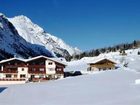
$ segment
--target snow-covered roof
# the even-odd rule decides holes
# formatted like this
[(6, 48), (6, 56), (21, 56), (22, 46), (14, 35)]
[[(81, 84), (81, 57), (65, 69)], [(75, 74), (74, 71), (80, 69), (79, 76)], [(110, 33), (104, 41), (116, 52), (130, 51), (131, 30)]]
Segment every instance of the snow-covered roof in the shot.
[(108, 60), (114, 63), (116, 63), (113, 59), (104, 57), (104, 58), (95, 59), (95, 60), (89, 62), (88, 64), (94, 64), (99, 62), (103, 60)]
[(34, 57), (27, 59), (26, 58), (26, 62), (27, 62), (41, 58), (49, 59), (48, 58), (48, 57), (41, 55), (39, 56)]
[(62, 64), (66, 66), (67, 64), (59, 59), (60, 58), (52, 58), (41, 55), (39, 56), (27, 59), (26, 58), (26, 62), (27, 62), (41, 58), (44, 58), (58, 63)]
[(2, 63), (8, 62), (13, 60), (17, 60), (25, 62), (25, 60), (20, 58), (11, 58), (9, 59), (8, 59), (0, 61), (0, 65)]
[(66, 66), (67, 66), (66, 60), (65, 62), (64, 60), (62, 61), (61, 59), (57, 58), (49, 58), (49, 60), (51, 60), (55, 62), (60, 63)]
[(41, 55), (39, 56), (27, 59), (16, 58), (12, 58), (0, 61), (0, 64), (3, 63), (14, 60), (19, 60), (20, 61), (27, 62), (41, 58), (44, 58), (58, 63), (66, 66), (67, 64), (63, 61), (62, 61), (58, 58), (51, 58), (44, 56)]

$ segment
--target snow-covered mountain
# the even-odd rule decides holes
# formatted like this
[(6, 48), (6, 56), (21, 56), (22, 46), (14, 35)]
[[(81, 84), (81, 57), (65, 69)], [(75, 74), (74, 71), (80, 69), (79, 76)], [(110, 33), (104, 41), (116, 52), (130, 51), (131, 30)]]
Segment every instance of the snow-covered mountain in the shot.
[(11, 22), (8, 20), (6, 16), (0, 13), (0, 59), (9, 58), (9, 57), (13, 57), (14, 55), (22, 57), (27, 57), (39, 55), (44, 54), (42, 55), (52, 56), (51, 52), (49, 51), (43, 46), (35, 44), (32, 44), (28, 42), (19, 35), (18, 32)]
[(17, 16), (13, 18), (9, 18), (9, 20), (16, 28), (21, 37), (23, 37), (26, 41), (31, 43), (33, 44), (37, 44), (43, 46), (44, 46), (51, 51), (55, 52), (53, 53), (59, 54), (65, 56), (70, 55), (77, 54), (81, 52), (79, 49), (75, 48), (72, 47), (66, 44), (62, 39), (58, 38), (57, 37), (50, 34), (45, 31), (41, 27), (36, 24), (33, 23), (30, 19), (25, 16), (21, 15), (22, 16)]

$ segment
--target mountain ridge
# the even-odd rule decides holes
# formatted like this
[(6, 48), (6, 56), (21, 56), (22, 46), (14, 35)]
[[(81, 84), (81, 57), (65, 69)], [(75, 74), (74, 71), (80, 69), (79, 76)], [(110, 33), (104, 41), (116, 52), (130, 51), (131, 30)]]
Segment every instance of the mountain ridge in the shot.
[(68, 45), (61, 39), (55, 36), (48, 33), (42, 28), (36, 24), (35, 24), (27, 17), (23, 15), (19, 15), (21, 16), (16, 16), (13, 18), (8, 18), (9, 21), (15, 26), (19, 33), (19, 35), (23, 37), (27, 42), (31, 42), (33, 44), (38, 44), (44, 46), (55, 53), (57, 53), (65, 57), (66, 56), (70, 56), (72, 55), (81, 53), (80, 49), (74, 48)]
[(0, 50), (0, 59), (3, 59), (12, 57), (16, 56), (26, 58), (31, 56), (44, 55), (49, 56), (53, 56), (53, 54), (42, 46), (40, 45), (32, 44), (28, 42), (20, 36), (18, 32), (11, 22), (9, 21), (5, 15), (1, 13), (0, 16), (0, 45), (1, 43)]

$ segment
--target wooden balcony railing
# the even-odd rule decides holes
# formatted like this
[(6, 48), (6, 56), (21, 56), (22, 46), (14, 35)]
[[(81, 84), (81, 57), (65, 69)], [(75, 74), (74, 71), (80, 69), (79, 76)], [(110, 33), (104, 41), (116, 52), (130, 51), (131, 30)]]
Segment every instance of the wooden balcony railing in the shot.
[(45, 68), (45, 65), (28, 65), (29, 68)]
[(46, 72), (44, 68), (44, 71), (40, 71), (39, 69), (35, 69), (35, 70), (30, 69), (29, 68), (28, 73), (37, 74), (45, 74)]
[[(39, 74), (45, 74), (46, 73), (45, 66), (46, 65), (29, 65), (28, 68), (29, 66), (28, 73)], [(40, 70), (43, 69), (45, 70)]]
[(22, 67), (26, 67), (28, 66), (23, 64), (20, 64), (16, 65), (5, 65), (6, 68), (13, 68)]
[(35, 74), (45, 74), (47, 72), (43, 71), (28, 71), (28, 73)]
[(4, 70), (0, 70), (0, 73), (18, 73), (18, 71), (16, 70), (11, 70), (7, 69), (9, 70), (5, 69)]

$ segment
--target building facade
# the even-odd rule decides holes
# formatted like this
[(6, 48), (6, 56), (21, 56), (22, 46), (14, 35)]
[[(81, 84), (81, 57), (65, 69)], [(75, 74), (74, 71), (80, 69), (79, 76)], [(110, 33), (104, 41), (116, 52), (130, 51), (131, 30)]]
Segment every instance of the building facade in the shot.
[(62, 63), (62, 62), (55, 59), (50, 58), (43, 56), (39, 56), (37, 57), (32, 58), (28, 59), (25, 59), (13, 58), (1, 61), (0, 64), (0, 81), (34, 81), (47, 80), (54, 79), (63, 78), (64, 74), (64, 69), (66, 65), (67, 64)]

